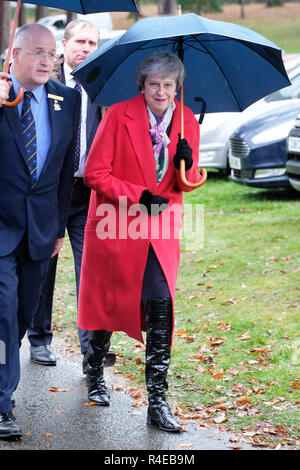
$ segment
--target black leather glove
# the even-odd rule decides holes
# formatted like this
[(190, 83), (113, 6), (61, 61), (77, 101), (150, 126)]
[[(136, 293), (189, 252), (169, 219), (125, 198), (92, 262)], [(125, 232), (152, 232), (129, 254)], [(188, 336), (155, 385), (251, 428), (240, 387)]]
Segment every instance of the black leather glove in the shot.
[(141, 210), (151, 215), (159, 215), (162, 211), (166, 209), (168, 204), (169, 200), (161, 196), (154, 195), (148, 190), (144, 190), (140, 199), (139, 202), (141, 206)]
[(192, 154), (192, 149), (185, 138), (181, 139), (180, 138), (180, 133), (179, 135), (178, 134), (179, 138), (178, 140), (176, 153), (173, 160), (175, 168), (178, 170), (180, 169), (180, 160), (183, 159), (185, 160), (185, 166), (186, 170), (188, 170), (192, 167), (193, 163)]

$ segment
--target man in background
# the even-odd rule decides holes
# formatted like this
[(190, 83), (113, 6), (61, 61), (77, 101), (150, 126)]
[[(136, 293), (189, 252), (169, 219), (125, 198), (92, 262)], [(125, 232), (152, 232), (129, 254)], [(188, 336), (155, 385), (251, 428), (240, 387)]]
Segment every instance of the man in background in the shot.
[[(77, 137), (77, 144), (74, 155), (74, 175), (71, 201), (67, 223), (67, 229), (73, 252), (75, 269), (77, 300), (78, 300), (81, 264), (84, 238), (84, 232), (88, 211), (90, 195), (90, 189), (84, 185), (83, 176), (87, 156), (102, 116), (103, 108), (90, 104), (87, 94), (76, 79), (70, 73), (97, 48), (99, 40), (99, 30), (91, 23), (83, 19), (71, 21), (66, 27), (63, 41), (64, 53), (56, 63), (52, 77), (70, 87), (79, 90), (81, 97), (81, 119)], [(31, 358), (33, 362), (47, 366), (56, 365), (56, 357), (50, 346), (53, 336), (51, 324), (54, 290), (58, 256), (54, 256), (51, 260), (46, 281), (43, 288), (39, 309), (32, 322), (31, 327), (28, 331), (28, 337), (31, 345), (30, 350)], [(78, 329), (81, 352), (83, 356), (83, 373), (85, 370), (85, 355), (88, 345), (88, 331)], [(112, 365), (115, 361), (115, 355), (114, 351), (109, 351), (106, 357), (106, 365)]]

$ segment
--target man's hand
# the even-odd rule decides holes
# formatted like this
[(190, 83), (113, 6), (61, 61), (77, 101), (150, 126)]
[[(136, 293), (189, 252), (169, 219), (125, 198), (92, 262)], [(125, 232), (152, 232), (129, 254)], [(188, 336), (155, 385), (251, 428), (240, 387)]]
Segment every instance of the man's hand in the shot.
[(0, 72), (0, 106), (2, 106), (5, 100), (8, 100), (9, 96), (9, 92), (12, 85), (11, 81), (7, 81), (12, 77), (10, 75), (4, 72)]
[(55, 248), (51, 256), (51, 258), (52, 258), (57, 255), (62, 247), (64, 238), (60, 238), (56, 240), (56, 243)]

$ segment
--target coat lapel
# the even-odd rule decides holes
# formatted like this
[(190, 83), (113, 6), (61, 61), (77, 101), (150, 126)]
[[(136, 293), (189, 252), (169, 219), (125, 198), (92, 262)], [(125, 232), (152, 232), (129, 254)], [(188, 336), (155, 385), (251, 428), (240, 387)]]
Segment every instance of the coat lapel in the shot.
[[(12, 132), (15, 137), (18, 148), (23, 157), (26, 164), (28, 167), (28, 161), (26, 156), (25, 149), (24, 141), (22, 133), (20, 118), (18, 110), (18, 105), (13, 107), (4, 107), (8, 122)], [(9, 95), (9, 101), (13, 101), (16, 97), (12, 86)]]
[(149, 138), (144, 138), (147, 133), (147, 129), (149, 129), (149, 122), (143, 95), (139, 95), (128, 102), (127, 115), (129, 117), (127, 125), (130, 141), (135, 152), (147, 187), (151, 190), (155, 190), (157, 184), (155, 164), (151, 139), (149, 133)]

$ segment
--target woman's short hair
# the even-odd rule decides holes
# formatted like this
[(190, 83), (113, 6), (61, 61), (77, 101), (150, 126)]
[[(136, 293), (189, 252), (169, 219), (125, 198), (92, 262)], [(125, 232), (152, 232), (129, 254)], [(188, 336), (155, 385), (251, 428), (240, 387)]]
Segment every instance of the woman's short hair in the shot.
[(158, 75), (163, 77), (173, 75), (177, 85), (177, 89), (180, 87), (185, 77), (185, 70), (184, 66), (179, 57), (168, 51), (162, 50), (160, 51), (154, 52), (149, 55), (142, 61), (137, 69), (136, 74), (136, 79), (140, 90), (142, 90), (147, 76)]

